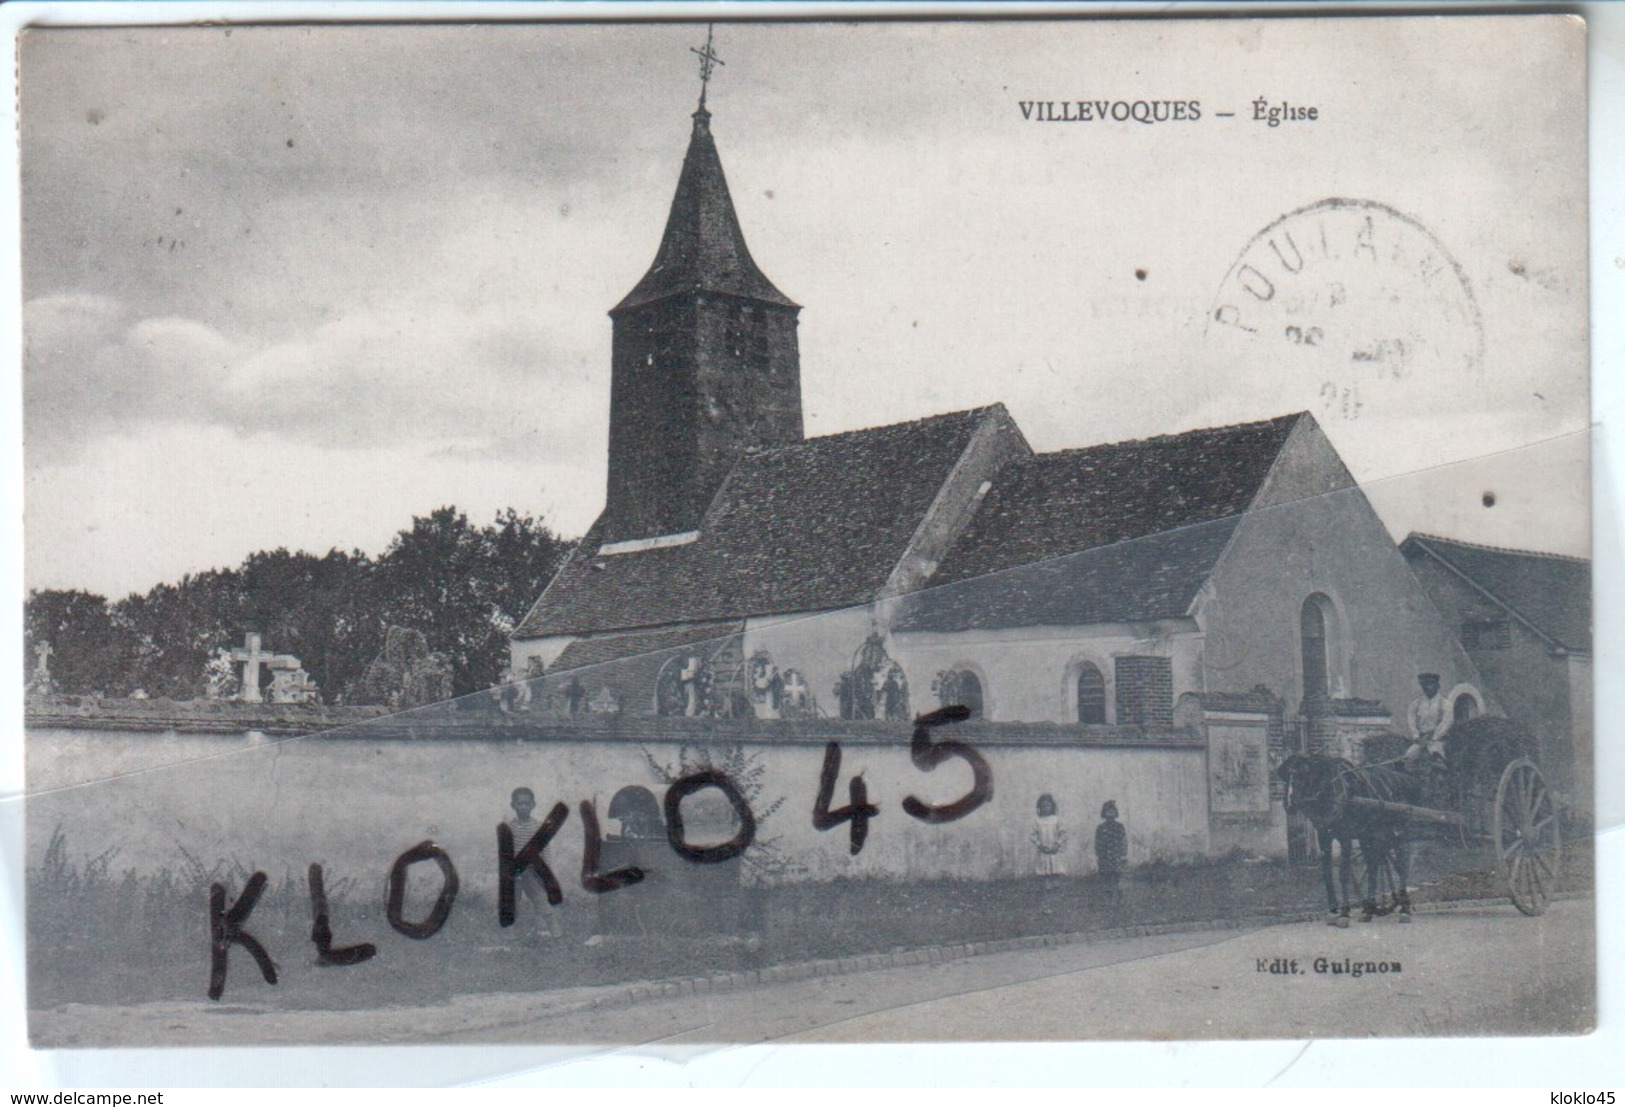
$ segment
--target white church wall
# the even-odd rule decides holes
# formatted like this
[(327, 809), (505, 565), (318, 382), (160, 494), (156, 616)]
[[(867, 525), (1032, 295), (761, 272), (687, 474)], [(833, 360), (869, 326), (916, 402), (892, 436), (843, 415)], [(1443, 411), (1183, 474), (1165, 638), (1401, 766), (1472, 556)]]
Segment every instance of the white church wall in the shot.
[(512, 672), (521, 677), (530, 672), (532, 659), (537, 660), (545, 671), (550, 668), (571, 642), (576, 640), (575, 636), (562, 635), (539, 638), (510, 640), (510, 667)]
[(1298, 711), (1304, 698), (1301, 620), (1304, 601), (1323, 595), (1332, 695), (1380, 700), (1393, 712), (1393, 726), (1402, 729), (1407, 705), (1418, 693), (1416, 675), (1423, 670), (1440, 673), (1444, 687), (1466, 682), (1483, 687), (1473, 664), (1416, 579), (1362, 491), (1337, 477), (1347, 472), (1318, 427), (1307, 418), (1298, 424), (1255, 508), (1240, 521), (1230, 546), (1205, 587), (1196, 615), (1205, 632), (1206, 681), (1209, 691), (1243, 692), (1262, 684), (1287, 701), (1288, 714)]
[[(992, 721), (1078, 723), (1077, 678), (1084, 664), (1095, 664), (1105, 680), (1106, 723), (1116, 724), (1115, 660), (1125, 656), (1157, 656), (1171, 659), (1174, 700), (1184, 693), (1204, 690), (1200, 633), (1192, 621), (1174, 620), (1137, 626), (1037, 627), (943, 633), (912, 632), (895, 635), (895, 653), (907, 672), (911, 688), (928, 696), (938, 673), (957, 668), (971, 668), (982, 682), (985, 716)], [(914, 702), (935, 707), (934, 697)]]

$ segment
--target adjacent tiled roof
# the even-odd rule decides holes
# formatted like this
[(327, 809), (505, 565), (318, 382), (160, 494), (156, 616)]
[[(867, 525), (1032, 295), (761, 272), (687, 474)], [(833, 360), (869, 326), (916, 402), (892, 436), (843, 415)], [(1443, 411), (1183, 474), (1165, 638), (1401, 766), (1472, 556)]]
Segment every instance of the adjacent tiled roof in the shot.
[(741, 231), (717, 150), (708, 126), (709, 114), (703, 107), (695, 115), (695, 125), (656, 259), (647, 273), (616, 308), (616, 312), (682, 292), (705, 291), (736, 295), (789, 307), (798, 306), (775, 287), (754, 263)]
[(1449, 567), (1553, 644), (1567, 649), (1590, 651), (1592, 639), (1591, 607), (1592, 603), (1591, 568), (1589, 560), (1537, 552), (1506, 549), (1457, 541), (1423, 534), (1411, 534), (1402, 546), (1407, 553), (1419, 549)]
[(673, 628), (617, 634), (581, 639), (571, 642), (549, 668), (550, 673), (581, 669), (612, 662), (660, 654), (665, 651), (710, 641), (718, 641), (743, 630), (743, 624), (738, 621), (717, 622), (685, 625)]
[(592, 529), (514, 634), (524, 638), (839, 608), (870, 603), (895, 569), (926, 512), (979, 427), (1001, 409), (985, 408), (813, 439), (794, 445), (746, 453), (723, 484), (702, 522), (698, 539), (687, 545), (598, 557), (603, 521)]
[(953, 631), (1031, 626), (1076, 626), (1183, 617), (1228, 542), (1237, 520), (1229, 518), (994, 572), (921, 591), (906, 598), (893, 627), (900, 631)]
[(893, 627), (900, 630), (937, 630), (1136, 621), (1183, 616), (1220, 556), (1238, 520), (1252, 502), (1301, 414), (1260, 422), (1039, 455), (1005, 468), (926, 590), (907, 599)]

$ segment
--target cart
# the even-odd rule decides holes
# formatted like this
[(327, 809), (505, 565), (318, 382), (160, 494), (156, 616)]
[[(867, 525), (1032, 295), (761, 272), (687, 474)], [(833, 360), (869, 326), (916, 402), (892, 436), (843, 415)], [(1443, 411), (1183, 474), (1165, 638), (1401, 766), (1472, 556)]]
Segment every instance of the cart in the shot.
[[(1446, 739), (1445, 778), (1456, 809), (1399, 803), (1364, 797), (1350, 797), (1349, 804), (1365, 810), (1379, 810), (1416, 822), (1455, 829), (1464, 841), (1488, 841), (1495, 850), (1497, 867), (1513, 905), (1524, 914), (1536, 917), (1546, 910), (1562, 869), (1559, 800), (1535, 761), (1533, 737), (1505, 719), (1482, 717), (1459, 724)], [(1375, 888), (1376, 912), (1387, 915), (1402, 898), (1394, 859), (1387, 849), (1362, 849), (1357, 862), (1365, 888)]]

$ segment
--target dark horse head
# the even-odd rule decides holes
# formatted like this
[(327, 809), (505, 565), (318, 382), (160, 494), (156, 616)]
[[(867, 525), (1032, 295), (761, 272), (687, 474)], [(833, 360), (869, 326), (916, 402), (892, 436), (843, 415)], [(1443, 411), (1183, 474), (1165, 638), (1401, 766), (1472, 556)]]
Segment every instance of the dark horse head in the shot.
[(1287, 757), (1276, 769), (1274, 774), (1286, 784), (1285, 803), (1287, 810), (1320, 821), (1332, 815), (1340, 793), (1334, 787), (1334, 781), (1353, 767), (1348, 762), (1334, 757), (1297, 753)]

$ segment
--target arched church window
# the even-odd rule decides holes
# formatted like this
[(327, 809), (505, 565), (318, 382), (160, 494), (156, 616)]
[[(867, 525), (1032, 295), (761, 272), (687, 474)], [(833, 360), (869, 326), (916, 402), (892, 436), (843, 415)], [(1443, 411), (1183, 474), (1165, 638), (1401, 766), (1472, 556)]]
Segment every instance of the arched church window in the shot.
[(977, 674), (967, 669), (953, 669), (939, 673), (935, 685), (939, 704), (943, 706), (962, 705), (970, 710), (972, 718), (982, 718), (984, 713), (984, 690), (980, 679)]
[(1302, 605), (1300, 615), (1301, 658), (1304, 703), (1324, 703), (1330, 699), (1326, 606), (1330, 604), (1325, 596), (1318, 593), (1307, 598)]
[(611, 833), (611, 837), (634, 840), (664, 839), (666, 833), (659, 803), (647, 788), (637, 785), (622, 787), (612, 798), (606, 816), (619, 823), (619, 834)]
[(1106, 696), (1104, 675), (1096, 665), (1085, 662), (1080, 669), (1077, 678), (1077, 720), (1083, 724), (1104, 724), (1106, 720)]
[(1457, 696), (1453, 702), (1452, 709), (1453, 722), (1457, 724), (1466, 722), (1478, 716), (1480, 709), (1478, 702), (1474, 696), (1464, 692)]
[(743, 307), (736, 301), (730, 301), (726, 310), (724, 329), (724, 343), (731, 354), (737, 358), (744, 358), (748, 328)]

